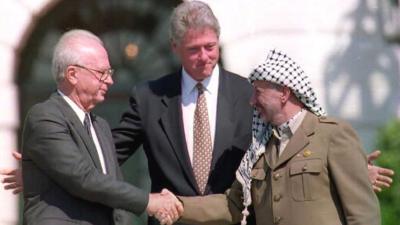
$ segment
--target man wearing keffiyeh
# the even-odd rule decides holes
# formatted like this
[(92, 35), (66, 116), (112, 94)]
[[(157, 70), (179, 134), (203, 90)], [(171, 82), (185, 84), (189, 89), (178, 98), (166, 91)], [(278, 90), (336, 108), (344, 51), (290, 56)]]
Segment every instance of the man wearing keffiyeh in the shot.
[(215, 195), (191, 198), (181, 197), (185, 210), (181, 221), (193, 224), (228, 224), (240, 221), (245, 225), (250, 205), (254, 210), (257, 224), (268, 225), (272, 224), (301, 225), (341, 224), (352, 225), (380, 225), (379, 204), (368, 179), (367, 161), (359, 140), (351, 126), (342, 121), (326, 116), (317, 99), (308, 77), (292, 59), (280, 51), (272, 50), (264, 63), (255, 68), (249, 78), (255, 89), (250, 103), (255, 107), (253, 121), (253, 141), (241, 163), (236, 175), (237, 179), (225, 195)]

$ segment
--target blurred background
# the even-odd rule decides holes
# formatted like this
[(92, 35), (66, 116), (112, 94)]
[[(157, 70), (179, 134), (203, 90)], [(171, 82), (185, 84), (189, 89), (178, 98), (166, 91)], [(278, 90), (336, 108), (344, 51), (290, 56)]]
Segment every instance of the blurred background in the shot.
[[(221, 24), (221, 64), (227, 69), (247, 77), (252, 68), (264, 60), (269, 49), (277, 48), (286, 52), (301, 65), (310, 78), (323, 105), (329, 114), (349, 121), (358, 132), (367, 152), (379, 147), (384, 152), (378, 164), (390, 167), (400, 174), (400, 125), (397, 120), (400, 115), (400, 46), (400, 11), (399, 0), (295, 0), (203, 0), (209, 3)], [(107, 119), (113, 128), (117, 124), (121, 114), (127, 107), (127, 101), (131, 87), (141, 81), (157, 78), (180, 67), (170, 49), (168, 37), (168, 22), (172, 9), (182, 1), (180, 0), (3, 0), (0, 9), (0, 106), (0, 168), (18, 166), (11, 156), (11, 151), (19, 149), (23, 119), (27, 111), (33, 104), (46, 99), (55, 88), (55, 84), (50, 74), (51, 57), (55, 43), (63, 32), (74, 28), (89, 29), (103, 40), (108, 50), (112, 67), (116, 69), (115, 78), (106, 102), (98, 106), (95, 111)], [(378, 194), (381, 204), (384, 225), (398, 225), (400, 218), (400, 197), (399, 178), (396, 174), (394, 185), (391, 189)], [(123, 168), (127, 179), (137, 186), (148, 189), (150, 182), (147, 173), (147, 162), (143, 151), (138, 151)], [(0, 225), (15, 225), (20, 223), (20, 199), (7, 191), (0, 190)], [(134, 224), (145, 224), (146, 219), (144, 215), (135, 219)]]

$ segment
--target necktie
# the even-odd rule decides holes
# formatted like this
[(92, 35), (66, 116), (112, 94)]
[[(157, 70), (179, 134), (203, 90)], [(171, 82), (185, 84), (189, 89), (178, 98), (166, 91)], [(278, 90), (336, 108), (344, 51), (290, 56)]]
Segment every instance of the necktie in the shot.
[(84, 126), (90, 138), (92, 139), (91, 129), (91, 125), (89, 113), (85, 113), (84, 124)]
[[(95, 141), (94, 137), (92, 136), (91, 129), (91, 121), (89, 113), (85, 113), (84, 124), (83, 122), (86, 131), (93, 142), (96, 148), (102, 169), (103, 173), (106, 174), (107, 172), (107, 168), (109, 168), (108, 163), (108, 162), (105, 157), (107, 157), (104, 155), (108, 153), (106, 151), (105, 153), (102, 147), (101, 148), (101, 143), (99, 139), (98, 139)], [(97, 142), (99, 146), (96, 146), (96, 142), (97, 140)]]
[(273, 138), (275, 139), (271, 141), (273, 141), (273, 145), (271, 154), (273, 166), (275, 166), (276, 165), (279, 158), (279, 139), (275, 138)]
[(210, 129), (207, 106), (205, 97), (204, 92), (204, 86), (199, 82), (196, 86), (198, 90), (198, 95), (194, 117), (194, 137), (193, 160), (193, 169), (197, 184), (199, 189), (202, 194), (204, 194), (205, 190), (208, 180), (210, 169), (212, 154), (212, 147)]
[(271, 163), (275, 166), (279, 158), (279, 151), (280, 141), (279, 139), (280, 137), (276, 130), (277, 129), (273, 129), (273, 133), (271, 137), (272, 147), (270, 155), (271, 159)]

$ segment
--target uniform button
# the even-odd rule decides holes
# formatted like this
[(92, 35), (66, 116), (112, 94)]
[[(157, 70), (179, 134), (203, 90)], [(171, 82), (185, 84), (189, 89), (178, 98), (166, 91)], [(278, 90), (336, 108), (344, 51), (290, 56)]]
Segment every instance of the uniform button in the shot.
[(282, 218), (278, 216), (274, 217), (274, 222), (275, 224), (279, 224), (282, 220)]
[(307, 166), (304, 166), (302, 169), (302, 171), (306, 171), (308, 169)]
[(283, 196), (281, 194), (277, 194), (273, 196), (275, 197), (273, 198), (275, 202), (281, 201), (280, 200)]
[(273, 177), (274, 177), (274, 180), (278, 180), (281, 176), (279, 173), (275, 173)]

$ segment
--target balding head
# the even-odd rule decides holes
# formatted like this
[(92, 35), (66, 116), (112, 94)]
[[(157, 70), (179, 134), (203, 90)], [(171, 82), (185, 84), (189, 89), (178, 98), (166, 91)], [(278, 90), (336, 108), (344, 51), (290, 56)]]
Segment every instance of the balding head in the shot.
[(52, 66), (52, 74), (57, 84), (64, 79), (64, 73), (66, 69), (69, 65), (80, 64), (82, 59), (82, 52), (88, 50), (86, 47), (88, 43), (96, 43), (101, 46), (103, 46), (103, 43), (97, 36), (90, 32), (85, 30), (74, 29), (63, 34), (58, 42), (55, 47), (53, 55)]

